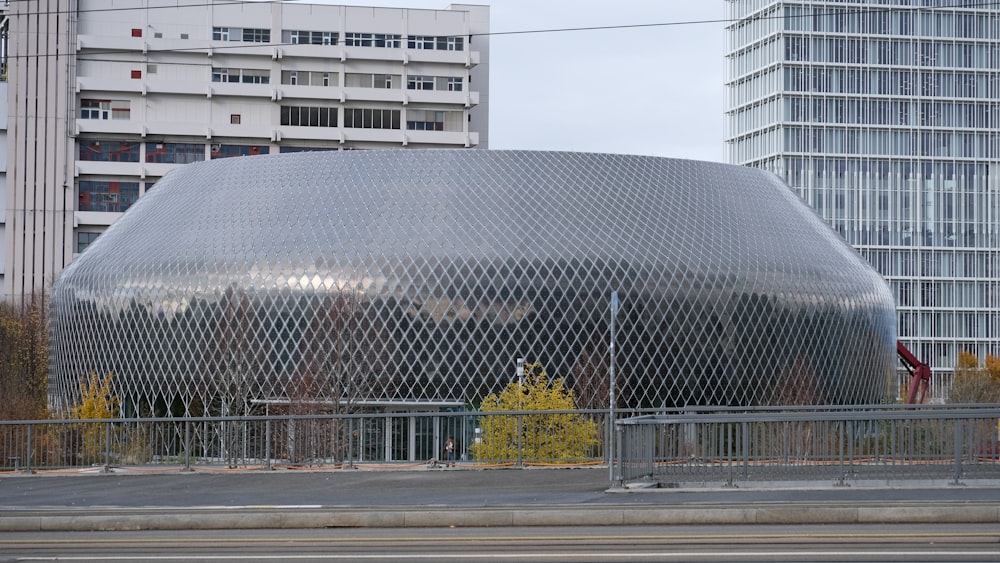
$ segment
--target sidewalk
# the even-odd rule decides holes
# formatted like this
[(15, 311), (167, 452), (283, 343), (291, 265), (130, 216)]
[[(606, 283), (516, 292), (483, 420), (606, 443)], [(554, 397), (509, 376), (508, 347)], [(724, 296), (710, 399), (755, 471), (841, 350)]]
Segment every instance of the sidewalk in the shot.
[(0, 478), (0, 531), (279, 528), (357, 527), (642, 525), (715, 524), (922, 523), (953, 522), (1000, 523), (1000, 489), (976, 485), (956, 486), (925, 484), (919, 487), (796, 487), (737, 489), (666, 489), (626, 490), (611, 487), (607, 468), (541, 469), (473, 469), (453, 468), (243, 471), (196, 470), (188, 473), (170, 469), (151, 473), (136, 469), (67, 474), (3, 474)]

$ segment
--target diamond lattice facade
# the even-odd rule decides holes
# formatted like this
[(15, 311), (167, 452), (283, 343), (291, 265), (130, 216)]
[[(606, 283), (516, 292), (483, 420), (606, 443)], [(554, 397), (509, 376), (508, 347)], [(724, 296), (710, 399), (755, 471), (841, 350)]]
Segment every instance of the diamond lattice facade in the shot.
[[(565, 377), (581, 407), (607, 408), (610, 365), (609, 342), (614, 339), (617, 396), (621, 407), (877, 402), (883, 399), (895, 361), (895, 314), (892, 296), (881, 277), (781, 181), (768, 172), (721, 164), (635, 156), (510, 151), (392, 150), (258, 156), (193, 164), (173, 170), (65, 270), (52, 291), (51, 390), (64, 407), (76, 401), (82, 376), (113, 373), (117, 392), (131, 413), (186, 414), (249, 412), (257, 405), (306, 401), (332, 405), (469, 407), (511, 382), (517, 358), (540, 362), (549, 374)], [(609, 301), (614, 290), (621, 300), (613, 332)]]

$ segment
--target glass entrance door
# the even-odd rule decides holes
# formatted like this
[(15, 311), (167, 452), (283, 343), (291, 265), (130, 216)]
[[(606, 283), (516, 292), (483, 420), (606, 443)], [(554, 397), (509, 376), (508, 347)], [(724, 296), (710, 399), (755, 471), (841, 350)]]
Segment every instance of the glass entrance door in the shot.
[(391, 428), (390, 439), (387, 444), (387, 461), (410, 461), (409, 449), (410, 451), (410, 441), (411, 417), (407, 416), (394, 416), (390, 418), (391, 424)]
[(386, 445), (386, 460), (391, 461), (426, 461), (439, 458), (438, 447), (440, 443), (438, 432), (438, 417), (434, 415), (434, 410), (424, 412), (402, 412), (395, 414), (389, 418), (390, 437)]

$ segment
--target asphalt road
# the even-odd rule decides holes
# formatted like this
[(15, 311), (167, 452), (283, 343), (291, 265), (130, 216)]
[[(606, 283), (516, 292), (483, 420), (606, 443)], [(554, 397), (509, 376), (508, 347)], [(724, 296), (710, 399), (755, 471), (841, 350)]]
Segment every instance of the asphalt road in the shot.
[(170, 532), (95, 532), (83, 533), (41, 532), (0, 534), (0, 561), (60, 560), (65, 561), (209, 561), (232, 560), (278, 561), (297, 560), (336, 561), (346, 560), (389, 561), (430, 559), (468, 561), (805, 561), (1000, 561), (1000, 530), (994, 525), (934, 525), (898, 526), (721, 526), (521, 528), (373, 529), (176, 531)]

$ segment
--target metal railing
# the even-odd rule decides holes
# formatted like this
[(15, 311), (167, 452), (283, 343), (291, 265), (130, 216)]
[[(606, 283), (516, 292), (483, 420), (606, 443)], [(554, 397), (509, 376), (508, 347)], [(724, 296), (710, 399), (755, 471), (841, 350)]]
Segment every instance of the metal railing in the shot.
[(1000, 446), (998, 440), (999, 405), (908, 406), (729, 409), (698, 410), (676, 413), (635, 417), (616, 421), (617, 449), (613, 480), (623, 484), (645, 479), (663, 487), (719, 485), (730, 486), (757, 481), (779, 482), (826, 481), (841, 485), (872, 480), (884, 482), (924, 480), (944, 480), (957, 484), (967, 479), (1000, 479)]
[[(241, 468), (308, 467), (349, 467), (358, 465), (401, 466), (442, 461), (445, 440), (453, 435), (457, 446), (457, 462), (476, 465), (585, 464), (606, 464), (603, 430), (607, 425), (607, 411), (512, 411), (500, 413), (464, 412), (405, 412), (341, 415), (322, 414), (302, 415), (155, 418), (132, 418), (85, 420), (0, 421), (0, 471), (28, 471), (98, 467), (174, 467), (184, 469), (203, 467)], [(586, 425), (595, 429), (589, 436), (568, 430), (567, 419), (575, 426)], [(483, 447), (492, 440), (494, 447)], [(495, 447), (502, 440), (504, 447)]]
[[(561, 464), (608, 465), (609, 410), (579, 411), (439, 412), (405, 412), (341, 415), (331, 414), (78, 420), (0, 421), (0, 471), (32, 471), (119, 467), (177, 469), (222, 468), (267, 469), (271, 468), (402, 467), (443, 461), (444, 440), (453, 435), (457, 444), (457, 463), (466, 466)], [(686, 409), (648, 414), (633, 412), (616, 421), (610, 477), (613, 483), (651, 482), (659, 486), (734, 486), (753, 481), (782, 482), (823, 481), (841, 485), (874, 480), (885, 482), (932, 480), (959, 483), (971, 479), (1000, 479), (1000, 441), (997, 436), (1000, 405), (951, 405), (910, 408), (886, 406)], [(587, 432), (567, 431), (582, 424), (591, 429)]]

